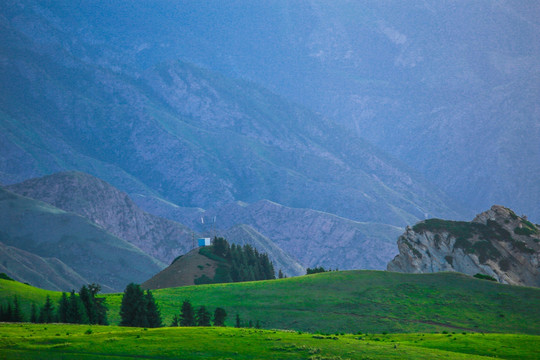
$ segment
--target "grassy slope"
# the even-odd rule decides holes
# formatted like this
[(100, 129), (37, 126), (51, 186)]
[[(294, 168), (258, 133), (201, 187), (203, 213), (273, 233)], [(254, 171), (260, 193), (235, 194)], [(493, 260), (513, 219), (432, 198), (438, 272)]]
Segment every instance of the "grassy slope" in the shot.
[[(195, 306), (206, 305), (211, 311), (218, 306), (225, 308), (229, 315), (227, 325), (233, 325), (235, 314), (239, 313), (243, 320), (260, 321), (262, 327), (300, 330), (314, 332), (400, 332), (467, 331), (540, 334), (540, 289), (503, 285), (454, 273), (424, 274), (405, 274), (375, 271), (342, 271), (278, 280), (241, 283), (194, 286), (156, 290), (154, 294), (161, 309), (165, 324), (170, 324), (173, 314), (178, 313), (183, 299), (190, 299)], [(17, 294), (23, 301), (32, 296), (32, 288), (22, 290), (9, 282), (0, 280), (0, 294)], [(121, 294), (108, 294), (107, 299), (111, 324), (118, 323)]]
[(162, 359), (309, 359), (317, 360), (332, 359), (486, 359), (494, 355), (506, 359), (536, 359), (540, 354), (537, 345), (540, 340), (538, 336), (520, 335), (442, 334), (378, 335), (345, 335), (326, 337), (303, 333), (265, 330), (225, 328), (171, 328), (151, 329), (49, 324), (44, 325), (18, 324), (0, 324), (0, 359), (60, 359), (68, 357), (72, 359), (110, 359), (130, 357)]

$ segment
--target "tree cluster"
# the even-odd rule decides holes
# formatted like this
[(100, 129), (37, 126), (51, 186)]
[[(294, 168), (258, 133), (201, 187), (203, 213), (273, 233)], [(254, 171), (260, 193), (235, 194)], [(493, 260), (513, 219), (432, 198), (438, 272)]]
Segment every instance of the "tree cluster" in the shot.
[(195, 309), (189, 300), (185, 300), (182, 305), (180, 314), (174, 316), (171, 326), (183, 326), (187, 327), (192, 326), (211, 326), (213, 321), (213, 326), (225, 326), (225, 321), (227, 314), (225, 310), (219, 307), (216, 308), (212, 317), (210, 313), (205, 306), (200, 306), (195, 312)]
[(8, 301), (8, 303), (0, 306), (0, 322), (24, 322), (24, 316), (20, 307), (20, 305), (17, 297), (13, 297), (13, 301)]
[(321, 266), (322, 267), (308, 268), (306, 269), (306, 273), (307, 275), (319, 273), (334, 271), (339, 271), (336, 269), (337, 270), (332, 270), (330, 269), (326, 270), (325, 268)]
[(231, 246), (224, 238), (218, 237), (214, 237), (213, 245), (210, 249), (213, 254), (225, 260), (229, 266), (224, 266), (220, 267), (216, 270), (216, 274), (213, 280), (214, 283), (237, 282), (261, 280), (275, 279), (275, 273), (273, 265), (266, 253), (260, 253), (254, 248), (248, 244), (242, 246), (233, 244)]
[(143, 327), (148, 327), (152, 328), (162, 326), (162, 321), (160, 311), (150, 290), (144, 292), (138, 284), (130, 283), (125, 289), (121, 304), (120, 313), (121, 319), (120, 326)]
[(47, 295), (45, 303), (42, 307), (38, 308), (35, 303), (32, 303), (29, 318), (24, 316), (16, 297), (5, 306), (0, 306), (0, 321), (13, 322), (20, 322), (28, 319), (33, 323), (51, 323), (55, 322), (81, 324), (94, 324), (107, 325), (107, 308), (105, 304), (105, 298), (99, 298), (95, 295), (102, 289), (98, 284), (91, 284), (87, 286), (85, 284), (77, 295), (73, 289), (69, 295), (63, 292), (56, 309), (54, 304), (49, 295)]
[(66, 323), (89, 324), (107, 325), (107, 308), (105, 305), (105, 298), (100, 298), (96, 297), (97, 293), (102, 289), (98, 284), (91, 284), (87, 286), (85, 284), (80, 290), (78, 296), (73, 290), (69, 296), (63, 291), (62, 296), (59, 301), (57, 315), (59, 322)]

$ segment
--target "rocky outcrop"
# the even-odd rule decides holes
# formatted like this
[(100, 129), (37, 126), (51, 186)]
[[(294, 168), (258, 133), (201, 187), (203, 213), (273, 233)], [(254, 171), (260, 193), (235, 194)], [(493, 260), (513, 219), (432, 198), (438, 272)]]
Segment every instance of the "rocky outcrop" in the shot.
[(405, 233), (398, 238), (399, 254), (386, 266), (389, 271), (413, 273), (426, 273), (446, 271), (456, 271), (470, 275), (481, 274), (490, 276), (502, 283), (517, 285), (540, 286), (540, 227), (528, 221), (526, 217), (517, 216), (511, 209), (496, 205), (489, 210), (476, 216), (472, 222), (450, 221), (435, 219), (426, 220), (406, 229)]

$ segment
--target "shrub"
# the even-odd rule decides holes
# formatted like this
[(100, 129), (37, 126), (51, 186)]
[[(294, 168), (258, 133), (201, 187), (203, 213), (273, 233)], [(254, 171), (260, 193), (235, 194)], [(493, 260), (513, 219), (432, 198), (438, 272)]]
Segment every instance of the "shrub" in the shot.
[(491, 276), (483, 274), (478, 273), (473, 276), (473, 277), (484, 280), (487, 280), (497, 282), (497, 280)]

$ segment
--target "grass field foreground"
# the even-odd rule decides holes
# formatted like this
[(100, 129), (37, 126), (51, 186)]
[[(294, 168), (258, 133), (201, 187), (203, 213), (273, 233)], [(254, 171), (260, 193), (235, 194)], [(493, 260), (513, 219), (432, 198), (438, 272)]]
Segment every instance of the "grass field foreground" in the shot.
[(288, 331), (226, 328), (161, 328), (155, 329), (127, 328), (111, 326), (68, 325), (62, 324), (0, 324), (0, 359), (95, 359), (113, 359), (130, 357), (160, 359), (307, 359), (315, 360), (375, 359), (486, 359), (494, 356), (505, 359), (538, 359), (540, 355), (539, 347), (540, 337), (532, 335), (472, 334), (375, 334), (321, 335)]

